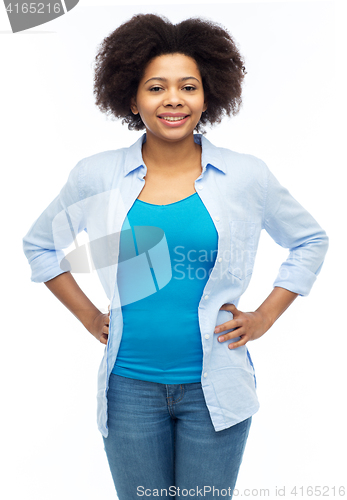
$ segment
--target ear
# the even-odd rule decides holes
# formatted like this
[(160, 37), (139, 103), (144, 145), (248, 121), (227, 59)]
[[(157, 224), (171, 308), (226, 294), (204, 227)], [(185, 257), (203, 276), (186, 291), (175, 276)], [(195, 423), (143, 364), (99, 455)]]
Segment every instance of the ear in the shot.
[(208, 104), (207, 106), (207, 101), (204, 102), (203, 112), (204, 112), (207, 110)]
[(138, 109), (136, 104), (136, 100), (135, 97), (132, 97), (130, 101), (130, 108), (133, 114), (138, 114)]

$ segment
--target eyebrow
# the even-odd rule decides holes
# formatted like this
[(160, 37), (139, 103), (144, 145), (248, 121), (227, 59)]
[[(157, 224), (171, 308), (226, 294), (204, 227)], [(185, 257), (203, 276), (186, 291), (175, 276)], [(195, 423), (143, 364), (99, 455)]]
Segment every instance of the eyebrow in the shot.
[[(144, 82), (144, 85), (148, 83), (149, 81), (153, 80), (157, 80), (166, 82), (167, 80), (166, 78), (158, 77), (153, 77)], [(188, 76), (186, 77), (181, 78), (177, 81), (182, 82), (188, 80), (193, 79), (201, 83), (198, 79), (192, 76)]]

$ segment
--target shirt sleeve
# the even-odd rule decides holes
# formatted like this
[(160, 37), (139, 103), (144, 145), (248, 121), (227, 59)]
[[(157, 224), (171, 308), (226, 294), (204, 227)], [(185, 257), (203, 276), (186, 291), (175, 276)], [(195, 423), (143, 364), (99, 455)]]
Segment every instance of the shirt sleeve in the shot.
[(281, 287), (303, 296), (308, 295), (322, 267), (329, 242), (326, 233), (317, 222), (292, 196), (287, 189), (282, 186), (266, 166), (267, 174), (267, 186), (263, 217), (263, 227), (274, 240), (279, 245), (290, 250), (288, 258), (282, 264), (273, 286)]
[(26, 257), (31, 267), (31, 281), (36, 282), (45, 282), (69, 270), (66, 266), (65, 260), (65, 267), (60, 265), (65, 256), (63, 250), (69, 247), (76, 239), (76, 235), (85, 228), (82, 193), (81, 188), (81, 173), (83, 166), (83, 160), (81, 160), (71, 171), (65, 184), (58, 195), (42, 213), (32, 225), (23, 239), (23, 249)]

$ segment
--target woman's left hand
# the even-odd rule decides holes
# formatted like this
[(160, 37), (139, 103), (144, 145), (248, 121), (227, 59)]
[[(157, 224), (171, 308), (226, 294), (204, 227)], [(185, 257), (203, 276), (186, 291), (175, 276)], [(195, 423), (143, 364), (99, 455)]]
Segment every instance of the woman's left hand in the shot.
[(233, 315), (233, 319), (215, 327), (214, 333), (218, 333), (235, 328), (232, 332), (229, 332), (218, 337), (218, 341), (222, 342), (239, 337), (242, 337), (238, 341), (230, 343), (228, 347), (232, 349), (245, 345), (249, 341), (257, 339), (263, 335), (270, 327), (271, 325), (260, 311), (250, 312), (243, 312), (237, 309), (234, 304), (225, 304), (219, 309), (230, 311)]

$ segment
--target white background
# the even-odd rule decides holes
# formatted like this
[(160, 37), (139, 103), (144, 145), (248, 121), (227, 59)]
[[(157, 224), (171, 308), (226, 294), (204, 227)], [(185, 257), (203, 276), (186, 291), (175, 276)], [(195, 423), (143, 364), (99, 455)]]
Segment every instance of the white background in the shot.
[[(7, 500), (116, 499), (101, 436), (96, 425), (96, 375), (104, 349), (44, 285), (30, 282), (30, 269), (22, 250), (22, 239), (31, 225), (62, 188), (72, 167), (82, 158), (98, 152), (132, 144), (143, 132), (129, 132), (127, 128), (101, 114), (94, 104), (92, 66), (98, 44), (122, 22), (139, 12), (164, 14), (173, 22), (198, 15), (222, 23), (235, 38), (247, 64), (242, 111), (209, 131), (206, 137), (217, 145), (261, 157), (284, 186), (314, 216), (330, 236), (330, 248), (321, 273), (308, 297), (299, 297), (261, 340), (248, 344), (256, 369), (261, 410), (255, 415), (237, 485), (241, 495), (245, 488), (256, 489), (251, 496), (261, 496), (260, 488), (269, 488), (271, 498), (276, 498), (276, 488), (286, 488), (284, 498), (296, 498), (289, 492), (297, 485), (299, 498), (313, 498), (305, 493), (307, 486), (329, 486), (329, 496), (333, 499), (333, 487), (346, 486), (345, 363), (346, 336), (345, 313), (345, 205), (346, 69), (343, 62), (346, 58), (346, 6), (341, 2), (231, 2), (210, 4), (201, 2), (149, 5), (143, 3), (82, 1), (69, 13), (51, 22), (13, 35), (4, 8), (0, 7), (1, 87), (1, 187), (2, 261), (1, 434), (2, 474), (0, 496)], [(255, 310), (270, 292), (279, 266), (288, 253), (263, 233), (250, 286), (239, 304), (241, 310)], [(73, 275), (95, 305), (106, 313), (108, 302), (95, 274)]]

